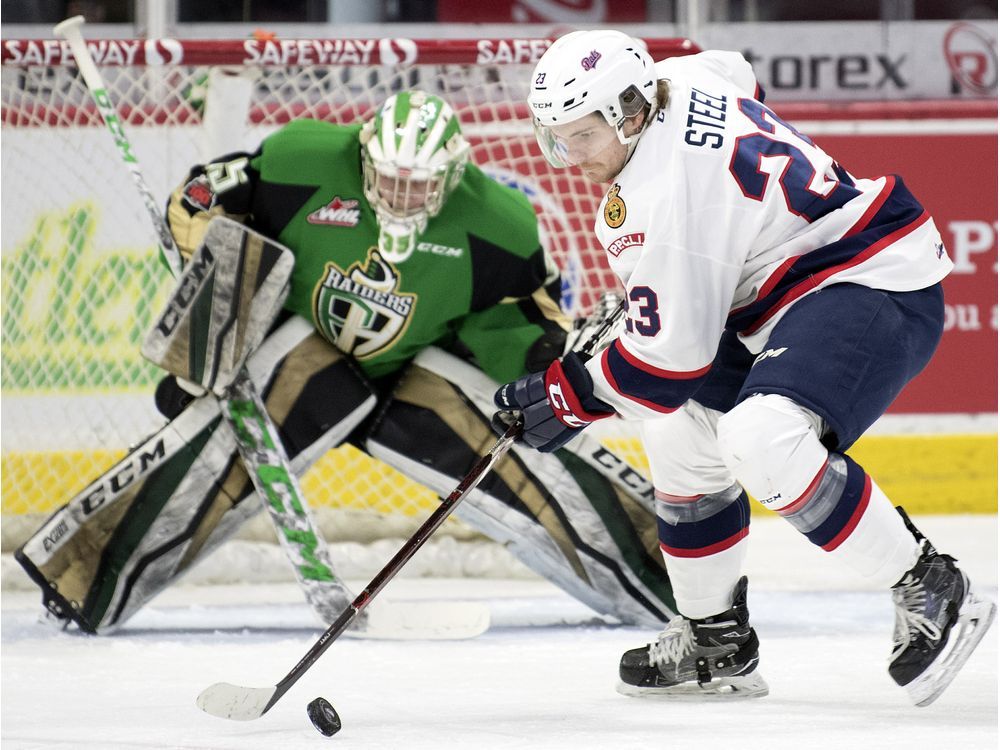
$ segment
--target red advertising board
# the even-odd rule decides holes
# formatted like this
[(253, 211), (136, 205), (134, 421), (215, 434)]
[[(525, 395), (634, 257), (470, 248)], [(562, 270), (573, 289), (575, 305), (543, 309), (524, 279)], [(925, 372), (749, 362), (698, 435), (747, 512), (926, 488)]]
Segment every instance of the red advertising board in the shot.
[[(945, 281), (946, 330), (936, 355), (924, 372), (911, 382), (889, 410), (894, 413), (976, 413), (997, 411), (997, 309), (998, 293), (997, 278), (998, 154), (996, 129), (971, 127), (969, 119), (900, 120), (884, 119), (899, 115), (898, 109), (886, 104), (884, 116), (870, 132), (853, 120), (858, 133), (813, 133), (814, 140), (856, 177), (873, 177), (897, 173), (932, 215), (956, 268)], [(776, 105), (780, 114), (794, 121), (797, 107)], [(803, 118), (815, 121), (815, 113), (800, 112)], [(991, 114), (997, 114), (994, 100)]]

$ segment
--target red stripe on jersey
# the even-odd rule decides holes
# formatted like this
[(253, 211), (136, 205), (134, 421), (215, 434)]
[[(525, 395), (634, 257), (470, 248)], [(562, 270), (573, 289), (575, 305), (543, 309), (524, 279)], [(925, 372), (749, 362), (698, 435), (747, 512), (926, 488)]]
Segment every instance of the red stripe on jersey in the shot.
[[(869, 207), (858, 220), (840, 239), (852, 236), (866, 229), (868, 224), (883, 206), (896, 186), (896, 177), (889, 175), (886, 179), (886, 183)], [(792, 256), (783, 261), (766, 279), (752, 302), (730, 310), (730, 315), (738, 314), (757, 301), (766, 297), (781, 281), (791, 266), (800, 260), (802, 256)]]
[(799, 260), (801, 256), (792, 256), (783, 261), (768, 277), (760, 289), (756, 297), (752, 302), (730, 311), (730, 315), (738, 313), (745, 309), (758, 300), (766, 297), (781, 280), (787, 272), (789, 268)]
[(869, 503), (872, 488), (870, 475), (869, 477), (866, 473), (864, 487), (860, 499), (855, 509), (847, 523), (841, 531), (831, 540), (826, 544), (822, 545), (822, 549), (829, 552), (834, 550), (840, 546), (854, 530), (857, 526)]
[(626, 350), (622, 344), (621, 339), (616, 339), (613, 345), (621, 356), (632, 366), (639, 370), (657, 377), (678, 380), (686, 380), (698, 378), (706, 374), (711, 368), (711, 363), (699, 369), (691, 371), (675, 371), (659, 368), (645, 362)]
[(866, 229), (868, 224), (881, 208), (889, 197), (896, 184), (896, 178), (891, 175), (886, 177), (886, 183), (869, 207), (854, 225), (844, 234), (842, 238), (850, 237)]
[(748, 536), (749, 530), (746, 525), (742, 529), (728, 538), (714, 544), (704, 547), (692, 549), (688, 549), (671, 547), (661, 542), (660, 547), (664, 553), (674, 557), (689, 558), (693, 558), (704, 557), (724, 551), (732, 547), (744, 538)]
[(930, 219), (929, 213), (925, 210), (919, 217), (909, 224), (886, 236), (855, 256), (850, 260), (839, 265), (829, 267), (794, 286), (774, 305), (759, 317), (752, 325), (740, 332), (745, 335), (754, 333), (776, 314), (783, 309), (818, 286), (827, 279), (835, 274), (860, 264), (866, 261), (888, 246), (901, 239), (916, 230)]
[(601, 356), (601, 369), (606, 380), (613, 390), (625, 399), (643, 406), (653, 411), (664, 414), (668, 414), (674, 412), (679, 407), (667, 407), (646, 399), (642, 399), (627, 393), (622, 390), (611, 371), (608, 361), (608, 349), (605, 349)]

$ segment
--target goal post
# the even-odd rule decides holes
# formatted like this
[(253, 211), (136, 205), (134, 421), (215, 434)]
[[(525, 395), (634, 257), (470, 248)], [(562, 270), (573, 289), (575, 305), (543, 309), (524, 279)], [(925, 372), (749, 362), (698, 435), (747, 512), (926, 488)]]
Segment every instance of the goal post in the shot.
[[(165, 298), (171, 277), (156, 255), (157, 238), (65, 42), (53, 39), (6, 39), (2, 46), (2, 224), (2, 507), (5, 551), (20, 543), (40, 521), (161, 424), (151, 397), (160, 373), (140, 357), (139, 344)], [(366, 119), (391, 94), (417, 86), (443, 97), (453, 106), (473, 147), (472, 157), (491, 177), (524, 191), (537, 210), (543, 238), (564, 274), (563, 305), (574, 316), (589, 309), (601, 293), (618, 286), (593, 238), (592, 221), (602, 190), (581, 176), (551, 170), (536, 148), (525, 101), (531, 69), (552, 39), (260, 39), (233, 40), (87, 40), (154, 197), (162, 204), (193, 164), (233, 150), (251, 150), (268, 134), (297, 117), (351, 123)], [(435, 495), (348, 446), (328, 453), (302, 480), (311, 504), (357, 512), (421, 517), (436, 504)], [(690, 41), (679, 39), (647, 39), (654, 60), (699, 51)]]

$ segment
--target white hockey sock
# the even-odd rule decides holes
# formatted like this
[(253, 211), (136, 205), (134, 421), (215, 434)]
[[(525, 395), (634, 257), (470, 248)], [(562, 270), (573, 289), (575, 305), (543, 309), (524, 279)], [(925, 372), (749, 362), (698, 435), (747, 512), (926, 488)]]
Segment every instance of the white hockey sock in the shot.
[(831, 554), (844, 562), (874, 584), (888, 588), (898, 582), (903, 575), (915, 565), (920, 553), (919, 543), (905, 526), (902, 518), (884, 493), (872, 479), (868, 505), (853, 531)]

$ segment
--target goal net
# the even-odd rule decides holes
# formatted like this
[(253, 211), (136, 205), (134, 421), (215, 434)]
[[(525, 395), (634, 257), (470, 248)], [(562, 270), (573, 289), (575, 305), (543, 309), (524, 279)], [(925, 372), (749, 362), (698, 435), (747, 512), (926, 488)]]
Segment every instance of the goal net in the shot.
[[(151, 395), (161, 374), (139, 356), (140, 343), (165, 298), (171, 276), (157, 258), (155, 236), (144, 207), (63, 41), (5, 40), (2, 52), (2, 479), (4, 551), (20, 543), (41, 521), (162, 423)], [(529, 73), (550, 40), (256, 39), (241, 40), (104, 40), (88, 42), (152, 193), (162, 205), (192, 165), (234, 150), (254, 149), (262, 137), (296, 117), (348, 123), (364, 120), (392, 93), (418, 86), (451, 102), (473, 147), (473, 159), (496, 179), (524, 191), (538, 211), (543, 238), (564, 274), (563, 305), (572, 316), (587, 312), (600, 293), (618, 286), (592, 236), (592, 221), (602, 190), (579, 176), (551, 170), (536, 148), (525, 103)], [(378, 524), (334, 524), (355, 534), (381, 536), (400, 528), (386, 519), (421, 520), (435, 504), (435, 495), (348, 446), (330, 452), (302, 480), (312, 506), (378, 516)], [(696, 51), (683, 40), (646, 40), (654, 59)]]

